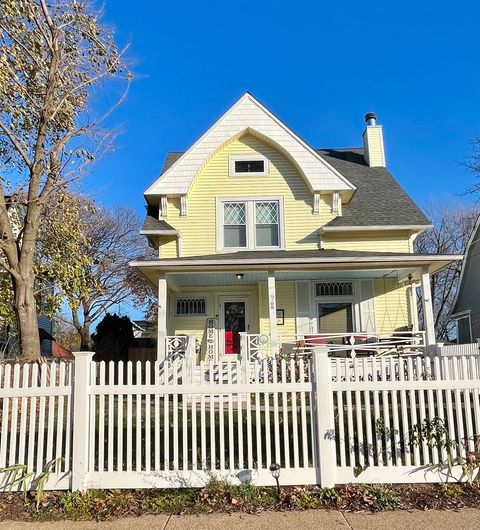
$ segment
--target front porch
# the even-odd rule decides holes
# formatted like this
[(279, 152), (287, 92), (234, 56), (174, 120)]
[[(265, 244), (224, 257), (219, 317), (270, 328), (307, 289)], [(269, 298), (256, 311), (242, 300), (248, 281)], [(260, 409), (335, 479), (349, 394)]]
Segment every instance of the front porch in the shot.
[[(430, 275), (458, 257), (388, 253), (383, 255), (364, 252), (332, 251), (240, 253), (210, 257), (197, 257), (134, 263), (158, 288), (158, 360), (170, 358), (180, 352), (184, 354), (189, 344), (197, 360), (219, 362), (240, 360), (245, 354), (249, 358), (300, 354), (311, 351), (315, 345), (325, 344), (338, 355), (417, 352), (435, 343), (433, 311), (430, 289)], [(420, 330), (417, 308), (417, 290), (423, 306), (424, 324)]]

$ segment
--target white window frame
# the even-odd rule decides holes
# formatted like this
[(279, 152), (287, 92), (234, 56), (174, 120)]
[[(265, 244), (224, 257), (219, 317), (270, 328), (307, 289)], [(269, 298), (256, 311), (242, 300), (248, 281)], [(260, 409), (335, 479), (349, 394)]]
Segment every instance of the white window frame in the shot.
[[(249, 155), (229, 155), (229, 176), (232, 177), (265, 176), (269, 174), (269, 160), (265, 156), (257, 154), (253, 154)], [(235, 161), (264, 161), (264, 170), (260, 172), (235, 172)]]
[(310, 287), (312, 295), (311, 298), (310, 314), (311, 318), (311, 329), (313, 333), (318, 333), (319, 324), (318, 311), (318, 303), (351, 303), (352, 305), (353, 328), (354, 328), (352, 333), (359, 333), (360, 325), (360, 310), (359, 287), (356, 280), (346, 278), (348, 279), (326, 280), (328, 282), (332, 281), (347, 282), (351, 282), (352, 284), (353, 291), (352, 295), (321, 296), (316, 294), (316, 284), (322, 282), (322, 280), (310, 280)]
[(460, 320), (468, 318), (469, 326), (469, 334), (470, 338), (469, 343), (473, 343), (472, 333), (473, 335), (472, 330), (471, 315), (470, 311), (464, 311), (466, 312), (459, 313), (453, 317), (455, 321), (457, 338), (457, 343), (460, 344), (459, 339), (459, 322)]
[[(184, 293), (185, 294), (180, 294), (173, 297), (173, 301), (172, 314), (173, 318), (197, 318), (195, 317), (202, 318), (208, 316), (208, 301), (207, 296), (203, 295), (198, 295), (194, 294)], [(205, 313), (187, 314), (181, 314), (177, 313), (177, 306), (178, 300), (182, 299), (197, 300), (203, 300), (205, 305)]]
[[(217, 214), (217, 252), (232, 252), (252, 250), (281, 250), (285, 249), (284, 212), (284, 202), (282, 196), (261, 196), (257, 197), (235, 197), (217, 198), (217, 204), (216, 208)], [(279, 245), (274, 247), (266, 246), (256, 246), (255, 203), (260, 203), (263, 202), (278, 202), (278, 208)], [(224, 247), (224, 203), (246, 203), (246, 247)]]

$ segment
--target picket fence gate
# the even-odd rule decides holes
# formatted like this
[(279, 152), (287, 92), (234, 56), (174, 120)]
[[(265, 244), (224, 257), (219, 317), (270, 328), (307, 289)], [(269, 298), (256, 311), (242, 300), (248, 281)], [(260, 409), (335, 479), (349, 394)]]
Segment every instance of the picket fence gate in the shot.
[[(185, 360), (159, 363), (92, 362), (92, 353), (77, 352), (74, 363), (0, 365), (0, 469), (24, 463), (33, 488), (48, 463), (47, 489), (200, 487), (213, 478), (223, 478), (235, 483), (249, 482), (259, 485), (275, 485), (269, 466), (280, 464), (280, 484), (319, 484), (325, 487), (351, 482), (434, 482), (467, 479), (464, 465), (446, 466), (448, 451), (454, 459), (480, 454), (480, 359), (475, 356), (452, 357), (328, 358), (328, 350), (320, 345), (309, 359), (267, 359), (251, 362), (201, 363), (197, 366)], [(445, 429), (436, 438), (456, 442), (448, 445), (425, 439), (415, 444), (410, 436), (417, 426), (429, 421)]]

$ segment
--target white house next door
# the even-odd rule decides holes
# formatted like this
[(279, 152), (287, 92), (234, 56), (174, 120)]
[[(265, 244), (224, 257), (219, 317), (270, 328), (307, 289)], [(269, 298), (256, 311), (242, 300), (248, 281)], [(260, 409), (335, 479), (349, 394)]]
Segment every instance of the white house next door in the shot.
[(223, 296), (219, 298), (219, 348), (221, 357), (235, 360), (240, 353), (240, 333), (248, 332), (249, 328), (248, 312), (248, 297), (236, 296)]

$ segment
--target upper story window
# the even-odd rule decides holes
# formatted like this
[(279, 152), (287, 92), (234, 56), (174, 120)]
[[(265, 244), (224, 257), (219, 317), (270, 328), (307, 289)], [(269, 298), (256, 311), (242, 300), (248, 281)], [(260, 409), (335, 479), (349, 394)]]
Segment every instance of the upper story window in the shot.
[(281, 200), (249, 199), (248, 200), (220, 201), (221, 215), (221, 225), (219, 231), (220, 249), (262, 249), (281, 248), (282, 244), (281, 210)]
[(268, 159), (260, 155), (231, 155), (229, 159), (229, 172), (230, 176), (245, 176), (268, 175)]

